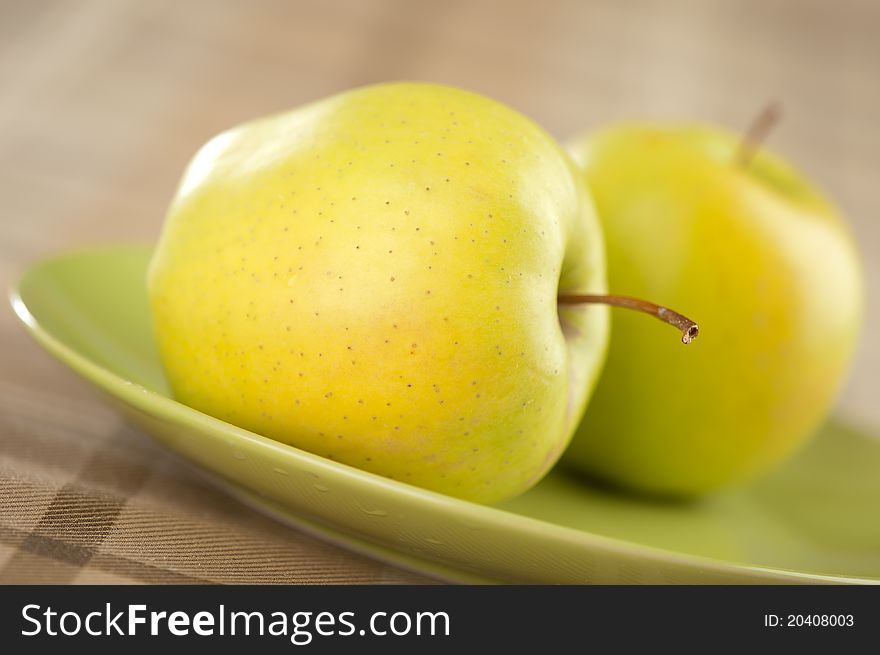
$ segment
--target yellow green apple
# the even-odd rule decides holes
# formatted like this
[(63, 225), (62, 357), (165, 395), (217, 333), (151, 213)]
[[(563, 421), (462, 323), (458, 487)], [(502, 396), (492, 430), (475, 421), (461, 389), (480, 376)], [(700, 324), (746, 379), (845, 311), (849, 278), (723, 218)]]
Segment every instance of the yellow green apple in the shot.
[(700, 322), (700, 340), (686, 349), (667, 337), (661, 324), (627, 312), (615, 312), (606, 368), (565, 459), (570, 464), (615, 484), (646, 492), (673, 495), (701, 494), (764, 472), (804, 442), (826, 415), (837, 394), (855, 346), (862, 308), (862, 285), (856, 251), (842, 216), (829, 200), (789, 164), (762, 148), (742, 156), (740, 137), (720, 129), (697, 125), (621, 124), (578, 139), (571, 148), (593, 192), (606, 240), (610, 292), (644, 297), (686, 313)]
[(557, 309), (557, 292), (605, 292), (604, 248), (589, 193), (566, 152), (533, 122), (502, 104), (463, 90), (427, 84), (397, 83), (356, 89), (283, 114), (250, 122), (213, 138), (192, 160), (174, 199), (148, 273), (148, 290), (158, 348), (175, 397), (198, 410), (266, 436), (355, 467), (462, 498), (489, 502), (512, 496), (534, 483), (554, 464), (569, 441), (601, 366), (607, 341), (607, 309), (596, 305)]

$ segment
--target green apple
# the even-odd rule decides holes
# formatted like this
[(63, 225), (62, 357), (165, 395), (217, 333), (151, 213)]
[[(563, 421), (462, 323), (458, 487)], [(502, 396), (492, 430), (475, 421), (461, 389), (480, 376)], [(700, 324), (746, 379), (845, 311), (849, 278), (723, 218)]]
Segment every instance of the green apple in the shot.
[(828, 413), (854, 351), (862, 308), (862, 285), (856, 252), (843, 219), (830, 202), (787, 163), (762, 149), (743, 160), (738, 136), (705, 126), (624, 124), (578, 139), (571, 148), (592, 190), (606, 239), (610, 291), (648, 298), (693, 316), (702, 329), (699, 341), (688, 349), (667, 338), (662, 325), (628, 312), (616, 312), (606, 368), (565, 459), (570, 464), (613, 483), (644, 492), (672, 495), (697, 495), (764, 472), (803, 442)]
[(594, 305), (557, 309), (557, 292), (605, 292), (604, 246), (589, 194), (566, 151), (531, 121), (501, 104), (469, 92), (430, 84), (398, 83), (356, 89), (286, 113), (245, 124), (213, 138), (193, 159), (174, 198), (148, 274), (148, 290), (158, 348), (175, 397), (196, 409), (271, 438), (356, 467), (458, 497), (488, 502), (510, 497), (532, 485), (554, 464), (570, 439), (604, 359), (608, 327), (607, 308)]

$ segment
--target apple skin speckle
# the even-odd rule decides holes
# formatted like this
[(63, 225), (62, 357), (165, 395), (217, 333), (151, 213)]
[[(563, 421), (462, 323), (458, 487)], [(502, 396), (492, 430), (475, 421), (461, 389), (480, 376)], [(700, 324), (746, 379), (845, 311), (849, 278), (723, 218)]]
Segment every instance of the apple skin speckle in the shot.
[(602, 239), (588, 194), (564, 151), (536, 124), (497, 102), (451, 87), (406, 83), (366, 87), (232, 129), (208, 144), (196, 155), (173, 202), (149, 272), (148, 289), (159, 353), (176, 398), (192, 407), (277, 440), (347, 464), (444, 493), (481, 502), (495, 502), (522, 492), (550, 469), (575, 429), (569, 405), (581, 411), (599, 372), (608, 336), (608, 310), (599, 306), (563, 309), (578, 333), (568, 338), (560, 329), (555, 297), (561, 288), (589, 294), (605, 292)]

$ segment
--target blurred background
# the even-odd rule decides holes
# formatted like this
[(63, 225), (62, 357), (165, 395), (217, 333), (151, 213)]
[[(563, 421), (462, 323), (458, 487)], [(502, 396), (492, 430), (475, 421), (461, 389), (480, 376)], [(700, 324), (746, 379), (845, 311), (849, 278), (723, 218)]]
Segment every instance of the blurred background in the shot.
[[(393, 79), (417, 79), (458, 85), (499, 99), (537, 120), (560, 139), (613, 120), (639, 118), (713, 121), (741, 131), (768, 100), (780, 101), (786, 114), (768, 141), (827, 190), (850, 218), (862, 252), (868, 287), (866, 327), (853, 373), (839, 409), (857, 423), (880, 427), (880, 120), (880, 3), (873, 0), (683, 0), (663, 2), (644, 0), (471, 0), (192, 1), (154, 0), (0, 0), (0, 284), (7, 289), (20, 267), (42, 255), (80, 245), (156, 240), (167, 204), (188, 158), (214, 133), (249, 118), (289, 108), (358, 85)], [(117, 436), (116, 420), (83, 385), (39, 350), (7, 311), (0, 311), (0, 466), (9, 471), (26, 459), (32, 479), (79, 476), (71, 425), (94, 439), (112, 439), (125, 462), (165, 456), (145, 442)], [(397, 573), (370, 569), (360, 559), (305, 541), (297, 547), (309, 563), (318, 557), (344, 580), (395, 581)], [(225, 530), (255, 533), (254, 518), (225, 507)], [(183, 500), (194, 482), (168, 462), (164, 474)], [(38, 507), (30, 518), (6, 517), (4, 526), (25, 535), (41, 519)], [(212, 511), (194, 490), (186, 519), (198, 522)], [(24, 581), (36, 580), (38, 565), (17, 563)], [(19, 551), (23, 536), (6, 536), (0, 551)], [(267, 523), (260, 526), (269, 541), (290, 542)], [(47, 442), (58, 448), (57, 461), (45, 454)], [(7, 562), (5, 579), (15, 579)]]

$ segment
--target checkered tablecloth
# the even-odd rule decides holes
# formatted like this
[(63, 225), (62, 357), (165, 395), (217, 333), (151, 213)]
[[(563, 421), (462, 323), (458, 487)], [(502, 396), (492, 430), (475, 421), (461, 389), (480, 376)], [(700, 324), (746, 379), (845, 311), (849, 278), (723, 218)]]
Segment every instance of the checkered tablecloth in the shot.
[(159, 583), (415, 583), (426, 579), (335, 548), (263, 517), (205, 483), (189, 466), (171, 457), (142, 434), (125, 425), (115, 414), (97, 404), (73, 402), (0, 384), (0, 432), (4, 442), (0, 458), (0, 583), (150, 582)]

